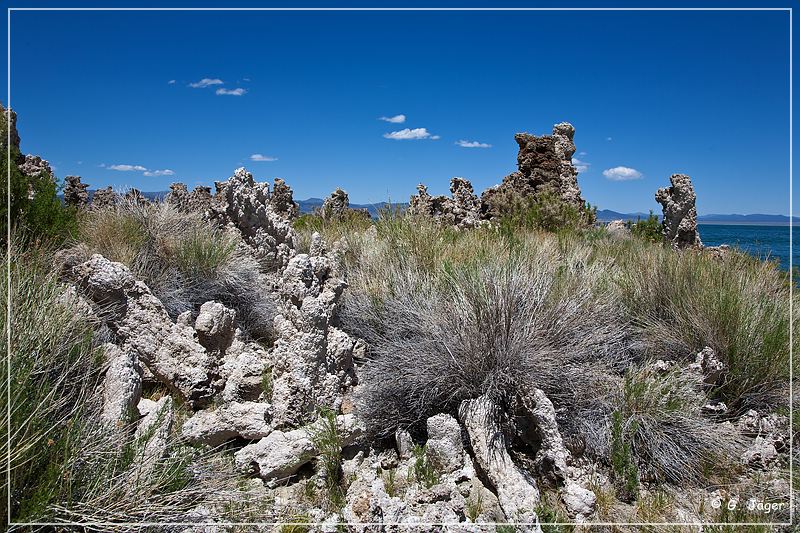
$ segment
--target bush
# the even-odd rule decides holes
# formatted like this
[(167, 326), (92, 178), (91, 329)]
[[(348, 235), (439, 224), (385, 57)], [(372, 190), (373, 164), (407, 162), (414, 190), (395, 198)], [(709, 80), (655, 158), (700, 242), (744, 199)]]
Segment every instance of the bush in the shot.
[(319, 452), (317, 460), (317, 468), (324, 480), (327, 494), (327, 505), (333, 510), (337, 510), (345, 505), (345, 492), (342, 486), (342, 441), (336, 423), (336, 414), (331, 410), (325, 409), (320, 411), (320, 417), (317, 423), (311, 426), (311, 438)]
[(517, 228), (532, 229), (555, 232), (560, 230), (569, 229), (573, 230), (585, 228), (592, 225), (596, 219), (596, 208), (587, 203), (579, 207), (563, 201), (556, 191), (544, 188), (534, 196), (523, 196), (516, 193), (508, 193), (502, 200), (497, 196), (495, 209), (499, 215), (500, 227), (507, 231)]
[(8, 137), (7, 111), (0, 113), (0, 127), (4, 148), (0, 157), (0, 224), (0, 242), (5, 248), (9, 230), (8, 221), (10, 215), (11, 229), (18, 240), (26, 239), (47, 242), (62, 243), (76, 232), (76, 209), (64, 206), (57, 196), (58, 187), (54, 177), (47, 173), (43, 173), (38, 176), (25, 176), (20, 170), (17, 163), (22, 157), (18, 146), (11, 146), (9, 159), (9, 150), (5, 149), (5, 143)]
[(633, 223), (629, 221), (627, 224), (631, 231), (632, 235), (653, 243), (663, 242), (663, 228), (657, 215), (651, 210), (646, 220), (642, 220), (637, 217), (637, 222)]
[(736, 470), (734, 463), (743, 450), (739, 437), (731, 427), (716, 423), (704, 417), (700, 409), (709, 401), (701, 389), (701, 376), (679, 370), (659, 374), (647, 367), (630, 370), (625, 377), (618, 405), (612, 419), (612, 451), (611, 460), (619, 493), (622, 499), (634, 499), (638, 490), (637, 470), (641, 467), (648, 479), (677, 484), (698, 484), (706, 481), (705, 474), (712, 465), (717, 476), (724, 478)]
[(109, 259), (126, 264), (137, 278), (145, 282), (162, 302), (173, 319), (185, 311), (196, 312), (203, 303), (209, 300), (216, 300), (236, 310), (238, 323), (254, 338), (269, 340), (273, 337), (272, 321), (276, 312), (276, 304), (269, 290), (270, 284), (254, 259), (246, 250), (239, 237), (204, 221), (200, 213), (184, 213), (165, 203), (147, 205), (124, 201), (115, 206), (87, 212), (81, 219), (80, 237), (93, 253), (100, 253)]
[[(417, 426), (436, 413), (454, 413), (462, 400), (487, 395), (500, 406), (511, 406), (519, 393), (533, 386), (543, 389), (557, 406), (587, 407), (601, 401), (609, 367), (625, 361), (626, 326), (612, 295), (594, 291), (602, 271), (583, 262), (579, 252), (562, 259), (553, 241), (540, 245), (530, 243), (519, 249), (483, 249), (475, 260), (451, 261), (446, 254), (439, 269), (423, 270), (412, 260), (383, 255), (364, 258), (350, 279), (352, 291), (346, 295), (340, 317), (345, 328), (364, 338), (371, 347), (371, 359), (361, 372), (362, 388), (355, 407), (375, 436), (390, 437), (397, 427)], [(458, 254), (458, 244), (450, 252)]]

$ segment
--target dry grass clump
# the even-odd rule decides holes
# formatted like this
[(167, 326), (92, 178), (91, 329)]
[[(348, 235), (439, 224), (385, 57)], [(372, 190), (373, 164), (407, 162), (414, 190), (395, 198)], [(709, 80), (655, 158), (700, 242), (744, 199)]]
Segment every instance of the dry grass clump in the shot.
[(270, 283), (260, 271), (258, 264), (241, 242), (239, 236), (205, 221), (200, 213), (184, 213), (165, 203), (146, 205), (124, 201), (115, 206), (85, 213), (81, 221), (81, 241), (88, 245), (91, 251), (127, 265), (138, 278), (143, 280), (163, 303), (173, 318), (185, 311), (195, 311), (207, 300), (217, 300), (236, 310), (240, 325), (255, 338), (268, 338), (272, 336), (272, 320), (275, 314), (275, 303), (270, 294)]
[(645, 339), (651, 356), (671, 360), (687, 361), (705, 346), (711, 346), (727, 367), (725, 381), (711, 394), (722, 399), (738, 412), (751, 408), (766, 408), (786, 401), (789, 369), (789, 289), (786, 277), (774, 263), (757, 261), (743, 253), (732, 252), (723, 260), (715, 260), (707, 254), (693, 251), (675, 252), (669, 249), (635, 241), (613, 245), (602, 253), (614, 255), (620, 292), (631, 319)]
[[(554, 240), (533, 240), (514, 248), (497, 241), (468, 260), (466, 250), (487, 235), (476, 232), (459, 237), (443, 251), (438, 268), (429, 262), (434, 256), (426, 253), (441, 244), (441, 239), (414, 239), (405, 246), (396, 246), (386, 254), (365, 256), (352, 274), (341, 317), (344, 326), (367, 340), (371, 347), (371, 361), (361, 371), (362, 390), (358, 405), (360, 414), (376, 436), (390, 436), (397, 427), (415, 426), (438, 412), (454, 412), (462, 400), (487, 394), (500, 405), (512, 406), (515, 397), (532, 386), (543, 389), (557, 405), (578, 409), (601, 401), (609, 392), (601, 388), (609, 369), (627, 360), (625, 337), (629, 334), (612, 294), (593, 291), (603, 273), (599, 265), (586, 264), (586, 249), (577, 249), (568, 257), (561, 256)], [(413, 251), (415, 246), (424, 247), (420, 261)]]
[[(774, 405), (788, 384), (788, 285), (776, 267), (733, 252), (723, 262), (701, 252), (677, 252), (639, 238), (621, 242), (604, 239), (601, 231), (545, 233), (522, 229), (484, 228), (464, 232), (440, 227), (430, 220), (392, 215), (378, 219), (373, 227), (348, 234), (345, 259), (349, 284), (339, 316), (344, 328), (369, 342), (369, 360), (359, 372), (361, 386), (356, 408), (375, 437), (390, 437), (398, 427), (420, 428), (427, 417), (442, 412), (454, 413), (460, 401), (486, 394), (512, 413), (515, 397), (534, 386), (544, 390), (556, 407), (563, 436), (582, 442), (589, 455), (612, 464), (615, 450), (627, 450), (630, 468), (623, 468), (633, 489), (640, 477), (678, 484), (694, 484), (735, 471), (731, 463), (738, 455), (739, 443), (722, 425), (705, 417), (700, 408), (710, 399), (719, 398), (734, 407)], [(655, 357), (677, 361), (684, 367), (705, 345), (714, 348), (729, 368), (718, 388), (703, 384), (700, 378), (676, 373), (658, 376), (647, 369)], [(615, 446), (613, 422), (619, 419), (621, 442)], [(709, 466), (726, 466), (715, 474)]]

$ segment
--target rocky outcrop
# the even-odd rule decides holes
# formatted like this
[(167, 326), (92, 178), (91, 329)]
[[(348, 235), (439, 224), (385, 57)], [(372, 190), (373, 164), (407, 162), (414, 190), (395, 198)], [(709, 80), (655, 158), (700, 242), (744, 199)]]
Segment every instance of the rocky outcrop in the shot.
[(612, 239), (617, 240), (623, 240), (627, 239), (631, 237), (631, 231), (627, 224), (626, 224), (624, 220), (613, 220), (606, 225), (606, 232)]
[(537, 523), (535, 510), (540, 500), (540, 495), (533, 478), (514, 463), (506, 447), (505, 439), (498, 419), (499, 415), (497, 406), (487, 397), (483, 396), (476, 399), (463, 401), (459, 409), (459, 418), (466, 429), (476, 462), (491, 483), (495, 487), (500, 506), (509, 520), (527, 523)]
[(188, 202), (188, 208), (192, 211), (200, 212), (205, 214), (210, 209), (212, 200), (211, 188), (207, 186), (196, 186), (189, 195)]
[(38, 156), (27, 154), (23, 161), (19, 166), (19, 170), (26, 176), (33, 177), (37, 177), (43, 175), (49, 175), (55, 182), (55, 175), (47, 161)]
[(663, 215), (663, 235), (666, 242), (678, 249), (690, 247), (703, 247), (697, 228), (696, 195), (690, 177), (683, 174), (674, 174), (670, 176), (671, 187), (658, 189), (655, 196), (656, 201), (662, 205)]
[(737, 428), (742, 435), (750, 439), (746, 449), (741, 457), (742, 464), (759, 469), (766, 469), (775, 465), (779, 457), (779, 453), (787, 451), (789, 446), (788, 418), (774, 413), (766, 415), (762, 415), (756, 411), (751, 409), (742, 416), (737, 423)]
[(119, 199), (119, 197), (110, 186), (105, 188), (96, 190), (92, 196), (91, 207), (97, 209), (115, 206)]
[(148, 199), (141, 193), (141, 191), (135, 188), (129, 188), (125, 193), (123, 197), (125, 201), (131, 204), (136, 205), (149, 205), (150, 203)]
[(293, 199), (293, 190), (287, 185), (283, 179), (275, 178), (272, 193), (270, 196), (270, 204), (274, 211), (287, 219), (292, 220), (296, 218), (299, 214), (299, 205)]
[(349, 207), (350, 204), (347, 192), (338, 187), (329, 197), (325, 199), (322, 206), (319, 211), (319, 216), (324, 220), (340, 220), (349, 216), (358, 216), (362, 217), (366, 220), (370, 220), (370, 213), (365, 209), (353, 209)]
[[(0, 110), (2, 123), (0, 126), (2, 129), (2, 137), (0, 140), (0, 148), (4, 154), (8, 152), (9, 142), (13, 150), (11, 151), (18, 151), (20, 147), (20, 138), (17, 127), (17, 117), (16, 112), (9, 108), (7, 109), (0, 103)], [(19, 164), (22, 159), (15, 161)]]
[(461, 435), (461, 427), (455, 418), (445, 413), (428, 418), (427, 425), (428, 439), (426, 443), (426, 455), (433, 466), (439, 471), (445, 473), (451, 473), (463, 467), (465, 461), (464, 452), (464, 447)]
[(251, 440), (265, 437), (271, 433), (270, 414), (270, 407), (269, 403), (253, 402), (232, 402), (216, 408), (197, 412), (183, 424), (182, 437), (190, 442), (217, 446), (231, 439), (240, 438)]
[(451, 197), (443, 196), (431, 196), (427, 191), (427, 187), (421, 184), (417, 186), (418, 194), (410, 198), (408, 213), (412, 215), (431, 217), (441, 224), (464, 229), (480, 226), (482, 222), (480, 215), (481, 200), (475, 195), (471, 182), (463, 178), (453, 177), (450, 184)]
[(103, 407), (100, 417), (108, 427), (116, 429), (123, 427), (133, 421), (141, 395), (142, 385), (142, 371), (139, 364), (137, 355), (133, 352), (125, 352), (119, 349), (116, 345), (108, 343), (103, 346), (105, 359), (108, 365), (103, 382)]
[(523, 396), (521, 400), (525, 417), (529, 419), (535, 433), (535, 441), (538, 445), (538, 450), (534, 459), (534, 463), (539, 474), (553, 486), (560, 486), (567, 479), (567, 462), (569, 458), (569, 454), (564, 443), (557, 424), (556, 414), (553, 404), (543, 391), (537, 388), (532, 388), (529, 393)]
[(135, 434), (135, 442), (140, 443), (141, 448), (137, 453), (137, 460), (136, 464), (137, 476), (141, 479), (153, 476), (158, 474), (159, 463), (168, 452), (172, 431), (175, 421), (174, 402), (170, 396), (164, 396), (151, 406), (147, 415), (139, 421)]
[(187, 211), (189, 206), (189, 192), (186, 185), (180, 182), (169, 184), (170, 192), (164, 197), (164, 202), (172, 206), (181, 211)]
[(87, 191), (88, 185), (81, 182), (81, 176), (66, 176), (64, 188), (64, 201), (66, 205), (82, 208), (88, 206), (88, 193)]
[(205, 404), (222, 385), (218, 375), (218, 359), (209, 354), (199, 342), (194, 329), (186, 325), (173, 323), (162, 304), (144, 283), (136, 280), (126, 266), (120, 263), (112, 262), (97, 253), (87, 261), (72, 268), (69, 275), (91, 300), (105, 309), (108, 322), (120, 340), (122, 352), (135, 353), (153, 374), (157, 378), (195, 407)]
[(344, 389), (354, 383), (352, 352), (355, 343), (345, 333), (334, 329), (331, 324), (339, 300), (346, 285), (337, 270), (337, 264), (333, 256), (327, 252), (319, 235), (315, 233), (312, 239), (311, 254), (299, 254), (291, 259), (282, 274), (280, 293), (283, 304), (283, 312), (275, 317), (274, 324), (278, 335), (272, 355), (274, 420), (276, 427), (303, 425), (318, 406), (325, 406), (338, 411), (341, 405), (341, 395)]
[[(223, 402), (236, 402), (253, 401), (261, 399), (266, 402), (271, 402), (272, 390), (272, 376), (269, 355), (260, 345), (254, 342), (246, 342), (235, 335), (232, 344), (225, 350), (223, 363), (220, 369), (220, 373), (225, 382), (222, 397)], [(241, 333), (237, 329), (237, 334)]]
[[(304, 465), (313, 460), (319, 453), (314, 436), (319, 429), (320, 420), (309, 426), (290, 431), (274, 431), (256, 443), (244, 447), (235, 454), (236, 467), (241, 473), (255, 474), (267, 481), (281, 480), (293, 475)], [(338, 435), (342, 447), (353, 445), (364, 435), (364, 430), (352, 414), (337, 416), (335, 420)]]
[(291, 225), (288, 214), (276, 211), (271, 202), (268, 184), (255, 182), (252, 175), (243, 168), (239, 168), (226, 182), (215, 182), (217, 191), (211, 203), (211, 218), (240, 232), (244, 241), (252, 248), (255, 256), (268, 270), (278, 270), (286, 266), (291, 258), (295, 255), (296, 235)]
[(578, 171), (572, 163), (572, 157), (576, 149), (573, 141), (575, 129), (571, 124), (565, 122), (554, 125), (552, 135), (537, 136), (526, 133), (516, 133), (515, 139), (519, 147), (517, 162), (518, 170), (504, 178), (501, 185), (485, 190), (481, 198), (482, 204), (481, 209), (483, 217), (490, 220), (500, 217), (509, 204), (519, 201), (533, 201), (545, 194), (554, 196), (569, 205), (581, 210), (585, 206), (577, 180)]

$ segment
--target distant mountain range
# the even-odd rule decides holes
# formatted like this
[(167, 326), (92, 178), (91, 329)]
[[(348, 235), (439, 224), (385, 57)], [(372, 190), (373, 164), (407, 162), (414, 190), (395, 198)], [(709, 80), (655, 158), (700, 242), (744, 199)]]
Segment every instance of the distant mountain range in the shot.
[[(708, 214), (698, 216), (698, 223), (737, 224), (789, 224), (790, 218), (785, 215), (759, 214)], [(635, 221), (638, 219), (646, 219), (649, 215), (649, 213), (638, 212), (634, 213), (622, 213), (610, 210), (597, 210), (597, 216), (598, 220), (605, 221), (618, 220), (618, 219)], [(791, 224), (800, 224), (800, 217), (792, 217)], [(659, 214), (659, 220), (663, 217)]]
[[(772, 224), (777, 225), (788, 224), (790, 220), (787, 215), (757, 214), (708, 214), (698, 216), (698, 223), (721, 224), (757, 224), (765, 225)], [(623, 213), (605, 209), (596, 211), (598, 221), (629, 220), (646, 219), (650, 214), (645, 212)], [(324, 199), (312, 197), (304, 200), (297, 200), (301, 213), (312, 213), (323, 205)], [(372, 217), (377, 217), (380, 210), (385, 208), (389, 205), (388, 201), (374, 204), (350, 204), (350, 207), (358, 209), (367, 209)], [(157, 191), (153, 192), (142, 192), (142, 195), (152, 201), (163, 199), (169, 191)], [(408, 203), (391, 203), (392, 206), (403, 208), (407, 207)], [(800, 224), (800, 217), (792, 217), (791, 224)], [(88, 190), (89, 198), (93, 198), (94, 190)], [(657, 216), (661, 219), (661, 215)]]

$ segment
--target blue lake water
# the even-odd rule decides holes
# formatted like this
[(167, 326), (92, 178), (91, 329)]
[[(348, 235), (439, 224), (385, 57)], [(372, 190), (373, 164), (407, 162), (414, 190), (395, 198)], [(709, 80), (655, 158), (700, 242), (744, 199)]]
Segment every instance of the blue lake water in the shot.
[[(782, 268), (788, 271), (789, 265), (790, 247), (789, 238), (790, 234), (788, 225), (775, 226), (769, 225), (733, 225), (711, 224), (698, 224), (701, 239), (704, 245), (711, 246), (726, 244), (737, 247), (761, 259), (778, 259)], [(793, 254), (792, 262), (795, 266), (800, 265), (800, 226), (795, 226), (792, 230), (793, 244), (792, 248)]]

